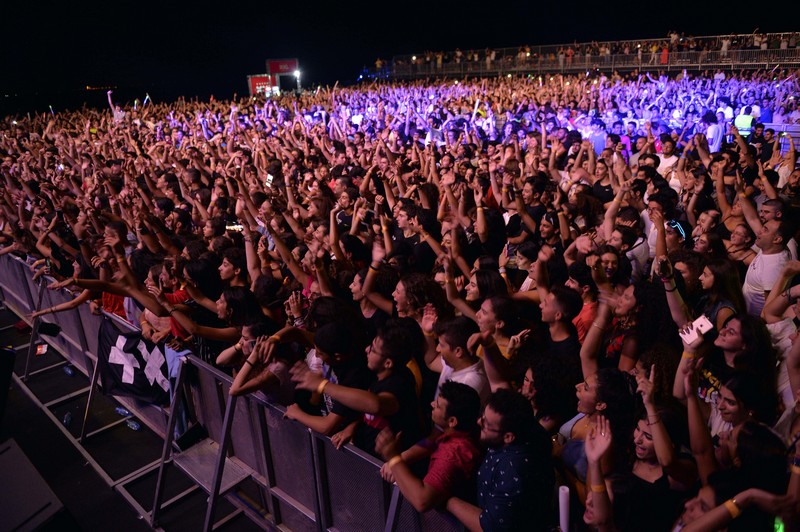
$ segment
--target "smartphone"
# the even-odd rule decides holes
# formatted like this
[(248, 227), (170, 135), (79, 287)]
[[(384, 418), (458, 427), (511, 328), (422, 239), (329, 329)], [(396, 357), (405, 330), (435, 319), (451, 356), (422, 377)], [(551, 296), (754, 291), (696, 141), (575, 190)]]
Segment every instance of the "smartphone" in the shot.
[(227, 231), (232, 231), (239, 232), (243, 231), (243, 225), (239, 224), (234, 224), (232, 225), (227, 225), (226, 228)]
[(693, 322), (691, 328), (687, 331), (681, 331), (679, 334), (682, 339), (688, 344), (690, 344), (698, 339), (699, 334), (704, 334), (713, 329), (713, 325), (705, 315), (702, 315)]
[(36, 352), (36, 356), (40, 356), (45, 354), (48, 350), (48, 344), (41, 344), (37, 346)]
[(267, 188), (271, 188), (274, 180), (274, 176), (273, 175), (268, 173), (265, 181), (265, 185)]
[(661, 259), (658, 261), (657, 274), (658, 276), (662, 277), (666, 277), (668, 274), (667, 267), (666, 267), (668, 259)]

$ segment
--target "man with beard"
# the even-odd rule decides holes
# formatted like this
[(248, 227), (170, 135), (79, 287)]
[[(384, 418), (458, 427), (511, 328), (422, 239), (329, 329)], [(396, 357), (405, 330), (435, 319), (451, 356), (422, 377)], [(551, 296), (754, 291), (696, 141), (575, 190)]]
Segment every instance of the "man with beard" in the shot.
[(786, 185), (780, 191), (779, 196), (785, 203), (787, 205), (794, 208), (800, 207), (800, 169), (796, 169), (788, 176)]
[(487, 454), (478, 472), (478, 507), (454, 496), (448, 500), (447, 509), (460, 520), (469, 531), (550, 530), (549, 516), (555, 479), (551, 457), (551, 443), (544, 429), (536, 420), (530, 403), (520, 394), (508, 389), (499, 389), (490, 398), (480, 419), (480, 442), (488, 448)]

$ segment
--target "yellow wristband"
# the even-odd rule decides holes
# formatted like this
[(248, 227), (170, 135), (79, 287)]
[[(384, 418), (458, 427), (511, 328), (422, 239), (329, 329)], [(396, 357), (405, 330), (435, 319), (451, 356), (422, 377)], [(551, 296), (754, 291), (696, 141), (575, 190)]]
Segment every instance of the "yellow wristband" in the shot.
[(602, 485), (590, 485), (590, 490), (594, 493), (602, 493), (607, 491), (606, 485), (604, 484)]
[(741, 510), (737, 504), (736, 505), (735, 499), (730, 499), (726, 501), (725, 500), (724, 505), (730, 514), (731, 518), (735, 519), (741, 514)]
[(316, 392), (318, 394), (323, 394), (325, 388), (330, 381), (327, 379), (323, 379), (318, 386)]
[(684, 351), (681, 358), (684, 359), (694, 359), (696, 358), (696, 354), (687, 352)]
[(276, 343), (281, 341), (281, 337), (278, 335), (273, 335), (269, 337), (269, 340), (276, 342)]
[(401, 455), (396, 455), (387, 462), (387, 466), (391, 469), (392, 467), (398, 463), (403, 461), (403, 459)]

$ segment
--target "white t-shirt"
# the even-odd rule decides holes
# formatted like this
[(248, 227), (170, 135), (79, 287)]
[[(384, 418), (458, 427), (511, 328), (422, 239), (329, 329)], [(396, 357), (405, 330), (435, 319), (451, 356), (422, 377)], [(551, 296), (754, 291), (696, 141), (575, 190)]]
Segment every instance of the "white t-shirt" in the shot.
[(482, 360), (462, 370), (456, 371), (451, 367), (447, 365), (443, 358), (441, 360), (443, 370), (440, 375), (437, 387), (436, 396), (438, 396), (439, 387), (444, 383), (449, 380), (470, 386), (477, 391), (481, 399), (481, 403), (484, 405), (491, 393), (490, 385), (487, 377), (485, 373)]
[(632, 269), (632, 281), (637, 282), (643, 278), (646, 274), (646, 266), (650, 258), (650, 247), (648, 243), (643, 237), (638, 237), (633, 247), (626, 251), (626, 256), (631, 263)]
[(706, 132), (706, 136), (709, 144), (709, 149), (712, 154), (719, 151), (722, 141), (723, 136), (722, 134), (722, 130), (719, 125), (715, 124), (710, 124)]
[(791, 257), (789, 251), (785, 250), (775, 254), (764, 255), (760, 250), (748, 268), (743, 287), (743, 294), (746, 304), (748, 313), (754, 316), (760, 316), (765, 303), (765, 292), (770, 291), (780, 275), (785, 263), (789, 261)]

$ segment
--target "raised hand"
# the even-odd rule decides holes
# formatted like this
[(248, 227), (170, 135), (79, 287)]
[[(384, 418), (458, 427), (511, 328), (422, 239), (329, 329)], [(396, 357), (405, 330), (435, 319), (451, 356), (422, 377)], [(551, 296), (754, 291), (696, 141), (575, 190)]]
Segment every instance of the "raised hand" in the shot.
[(598, 415), (595, 427), (590, 432), (588, 436), (584, 441), (585, 453), (588, 461), (595, 463), (599, 462), (605, 454), (610, 448), (613, 440), (609, 421), (603, 415)]
[(531, 331), (530, 329), (524, 329), (519, 333), (511, 337), (508, 343), (507, 348), (508, 353), (512, 356), (517, 353), (520, 348), (526, 343), (530, 335)]
[(644, 404), (651, 406), (654, 404), (653, 397), (656, 366), (652, 364), (649, 378), (646, 377), (643, 372), (639, 372), (636, 376), (637, 384), (637, 391), (642, 397)]
[(438, 314), (435, 308), (432, 304), (428, 303), (424, 308), (423, 315), (420, 325), (424, 333), (428, 335), (433, 334), (434, 329), (438, 319)]
[(324, 379), (321, 374), (313, 372), (304, 361), (297, 361), (290, 370), (291, 376), (291, 380), (295, 383), (297, 388), (303, 389), (309, 391), (316, 391), (320, 384)]

